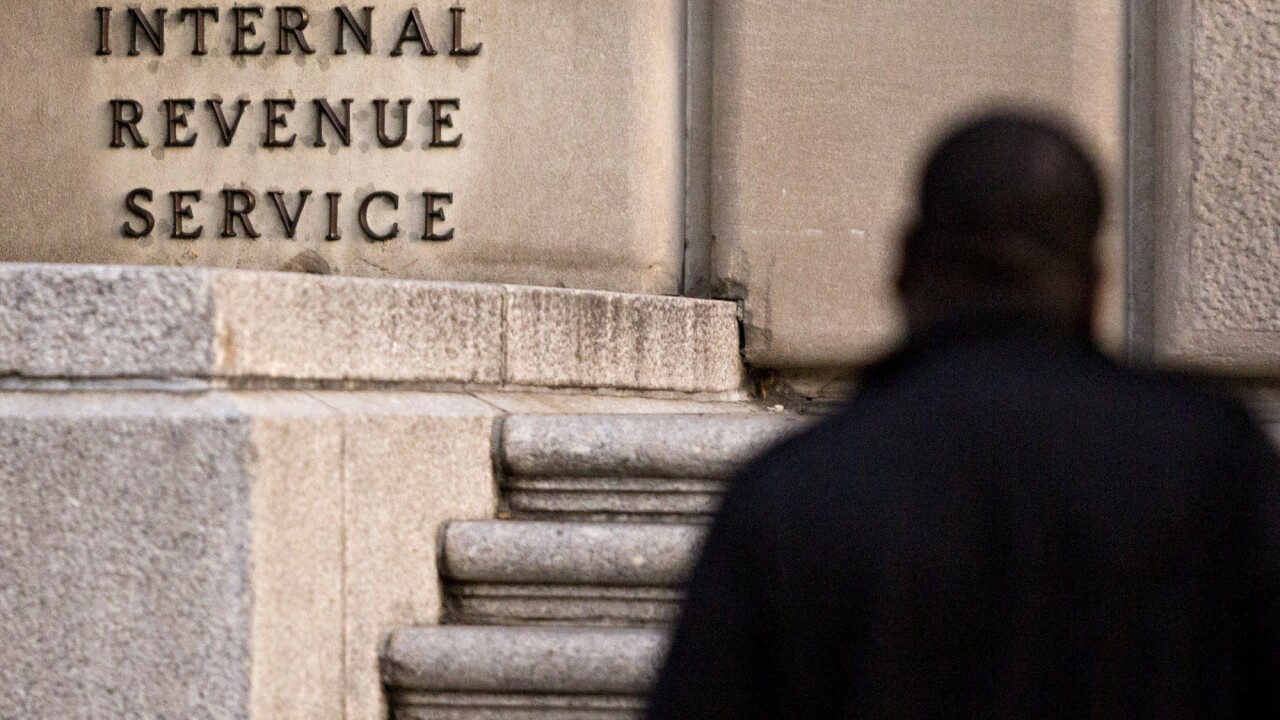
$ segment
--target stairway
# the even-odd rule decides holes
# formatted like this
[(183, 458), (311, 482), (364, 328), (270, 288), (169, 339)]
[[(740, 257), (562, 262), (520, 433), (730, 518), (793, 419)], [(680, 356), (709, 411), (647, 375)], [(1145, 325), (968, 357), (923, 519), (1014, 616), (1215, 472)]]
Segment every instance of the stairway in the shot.
[(619, 720), (637, 717), (662, 652), (666, 628), (678, 609), (680, 586), (727, 479), (740, 463), (799, 426), (797, 416), (755, 412), (718, 415), (511, 416), (501, 425), (494, 460), (502, 497), (498, 521), (452, 523), (444, 532), (441, 571), (445, 580), (446, 626), (393, 629), (382, 651), (383, 678), (394, 720)]

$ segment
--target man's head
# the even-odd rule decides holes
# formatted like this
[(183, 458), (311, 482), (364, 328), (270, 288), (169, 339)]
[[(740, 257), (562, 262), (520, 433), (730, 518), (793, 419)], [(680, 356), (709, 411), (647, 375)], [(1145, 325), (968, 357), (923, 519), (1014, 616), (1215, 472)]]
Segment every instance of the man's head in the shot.
[(927, 161), (918, 189), (916, 217), (905, 233), (898, 288), (914, 330), (922, 328), (955, 309), (975, 305), (1003, 307), (1029, 312), (1079, 331), (1089, 330), (1098, 274), (1094, 252), (1104, 204), (1102, 186), (1092, 160), (1069, 132), (1048, 121), (1021, 114), (996, 114), (968, 123), (947, 135)]

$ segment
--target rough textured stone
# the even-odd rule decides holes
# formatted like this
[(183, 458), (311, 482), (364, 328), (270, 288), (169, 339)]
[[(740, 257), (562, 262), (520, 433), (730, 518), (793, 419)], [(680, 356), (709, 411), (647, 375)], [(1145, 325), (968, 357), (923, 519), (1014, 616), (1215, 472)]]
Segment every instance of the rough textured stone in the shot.
[(727, 392), (739, 390), (744, 378), (738, 347), (736, 307), (730, 303), (647, 296), (633, 296), (542, 288), (510, 288), (506, 308), (506, 379), (509, 384), (560, 387), (590, 386), (629, 389), (667, 389), (691, 392)]
[(497, 286), (335, 278), (269, 273), (215, 273), (213, 282), (214, 302), (217, 312), (217, 376), (235, 377), (302, 378), (324, 380), (435, 381), (493, 384), (501, 383), (502, 349), (502, 288)]
[(493, 479), (491, 443), (494, 410), (470, 397), (453, 395), (330, 392), (313, 395), (341, 415), (343, 439), (342, 460), (345, 530), (345, 681), (342, 686), (346, 704), (345, 720), (379, 720), (387, 715), (378, 680), (378, 646), (382, 634), (389, 626), (438, 623), (442, 608), (437, 562), (440, 525), (447, 520), (493, 517), (496, 509), (496, 490)]
[(0, 618), (0, 718), (115, 718), (119, 717), (246, 718), (250, 704), (251, 617), (254, 611), (251, 559), (252, 483), (244, 465), (250, 426), (226, 398), (176, 399), (165, 396), (70, 396), (0, 393)]
[[(1108, 178), (1117, 178), (1123, 150), (1124, 7), (1113, 0), (1004, 2), (995, 0), (907, 1), (852, 0), (803, 8), (784, 3), (750, 0), (714, 4), (710, 35), (714, 49), (708, 102), (711, 106), (710, 219), (690, 245), (711, 244), (709, 293), (744, 297), (746, 356), (751, 363), (772, 368), (841, 365), (873, 355), (898, 333), (897, 308), (889, 280), (897, 265), (896, 244), (919, 155), (942, 126), (980, 103), (998, 99), (1043, 105), (1066, 113), (1084, 127), (1108, 164)], [(1112, 282), (1103, 313), (1108, 336), (1118, 337), (1123, 323), (1123, 248), (1119, 232), (1121, 213), (1112, 213), (1105, 265)], [(1121, 183), (1112, 181), (1114, 207), (1121, 207)]]
[(562, 476), (634, 478), (727, 478), (744, 462), (805, 424), (803, 419), (791, 415), (758, 413), (749, 415), (537, 416), (513, 416), (504, 421), (502, 435), (502, 455), (507, 474), (518, 476)]
[(404, 689), (489, 693), (530, 693), (596, 695), (639, 695), (646, 692), (661, 656), (664, 639), (661, 632), (639, 629), (513, 628), (445, 627), (396, 629), (389, 635), (382, 656), (383, 676), (387, 686)]
[(126, 267), (85, 267), (48, 265), (0, 265), (0, 374), (41, 377), (170, 377), (207, 376), (214, 358), (213, 306), (208, 276), (184, 271)]
[[(373, 4), (373, 54), (365, 55), (348, 32), (347, 55), (334, 55), (335, 4), (302, 0), (311, 17), (307, 37), (318, 53), (276, 55), (276, 9), (269, 5), (247, 44), (268, 43), (263, 55), (232, 57), (232, 3), (217, 3), (222, 17), (208, 29), (208, 55), (192, 56), (192, 20), (180, 24), (177, 6), (168, 8), (166, 55), (156, 58), (144, 40), (140, 57), (129, 57), (125, 3), (112, 5), (113, 55), (97, 57), (94, 4), (70, 0), (14, 4), (0, 30), (0, 64), (9, 101), (1, 107), (0, 211), (7, 223), (0, 247), (1, 260), (215, 266), (272, 270), (288, 267), (353, 275), (562, 285), (639, 292), (676, 293), (681, 269), (681, 207), (683, 3), (675, 0), (590, 2), (467, 0), (464, 42), (484, 42), (479, 57), (450, 58), (451, 4), (386, 0)], [(147, 149), (111, 148), (110, 99), (131, 98), (143, 104)], [(262, 238), (223, 238), (222, 190), (242, 187), (258, 194), (252, 222)], [(328, 99), (341, 114), (341, 98), (352, 98), (352, 143), (345, 147), (326, 126), (327, 147), (317, 149), (313, 98)], [(121, 236), (126, 193), (137, 186), (153, 189), (156, 229), (137, 241)], [(197, 103), (180, 135), (199, 133), (194, 148), (165, 147), (164, 98), (193, 98)], [(356, 222), (358, 204), (376, 189), (400, 194), (400, 209), (374, 203), (369, 222), (379, 233), (398, 221), (401, 235), (385, 242), (368, 242)], [(424, 191), (453, 192), (443, 226), (457, 229), (450, 242), (424, 242)], [(189, 228), (204, 226), (200, 240), (173, 240), (169, 192), (202, 190)], [(295, 148), (264, 149), (266, 98), (294, 98), (281, 139), (298, 134)], [(409, 8), (417, 6), (438, 56), (423, 58), (411, 42), (401, 57), (390, 57)], [(410, 98), (407, 144), (384, 149), (374, 132), (374, 98), (391, 99), (387, 132), (394, 137), (400, 128), (399, 98)], [(237, 98), (252, 102), (230, 146), (222, 147), (205, 98), (223, 98), (232, 121)], [(461, 147), (430, 149), (432, 98), (458, 98), (443, 138), (462, 137)], [(294, 239), (289, 239), (267, 193), (281, 190), (292, 213), (302, 188), (313, 190)], [(339, 210), (341, 241), (327, 241), (326, 191), (343, 192)]]
[(1135, 231), (1139, 274), (1134, 292), (1143, 300), (1134, 334), (1158, 359), (1180, 365), (1206, 366), (1219, 371), (1280, 375), (1280, 248), (1275, 230), (1280, 223), (1280, 139), (1280, 121), (1274, 87), (1280, 76), (1280, 60), (1274, 51), (1280, 18), (1269, 3), (1246, 0), (1196, 3), (1180, 0), (1151, 8), (1136, 8), (1142, 42), (1154, 61), (1139, 67), (1135, 89), (1140, 106), (1135, 107)]
[(453, 523), (446, 529), (444, 543), (444, 572), (450, 579), (468, 582), (650, 586), (672, 586), (682, 583), (702, 538), (703, 528), (688, 525), (597, 524), (490, 521)]

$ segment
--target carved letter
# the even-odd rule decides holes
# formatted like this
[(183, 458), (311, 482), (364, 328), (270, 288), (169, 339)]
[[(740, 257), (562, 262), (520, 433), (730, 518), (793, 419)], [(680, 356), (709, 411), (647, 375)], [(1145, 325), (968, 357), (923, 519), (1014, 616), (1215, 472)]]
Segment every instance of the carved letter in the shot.
[(446, 222), (443, 207), (437, 207), (437, 203), (448, 205), (453, 204), (453, 193), (423, 192), (426, 210), (425, 226), (423, 240), (440, 242), (454, 239), (454, 229), (450, 228), (444, 233), (436, 233), (435, 222)]
[(342, 239), (338, 223), (338, 203), (341, 197), (341, 192), (327, 192), (326, 196), (328, 204), (328, 233), (325, 238), (326, 241), (337, 241)]
[(399, 236), (399, 223), (393, 223), (389, 231), (380, 234), (373, 231), (369, 225), (368, 216), (369, 207), (375, 199), (382, 199), (387, 200), (394, 210), (398, 210), (399, 204), (398, 195), (388, 192), (382, 191), (372, 193), (363, 200), (360, 206), (358, 217), (360, 226), (369, 241), (386, 241)]
[(376, 134), (381, 145), (386, 148), (401, 146), (407, 138), (408, 126), (408, 109), (412, 102), (411, 98), (398, 101), (402, 112), (402, 127), (398, 138), (392, 139), (386, 132), (386, 125), (387, 115), (386, 108), (389, 101), (385, 99), (374, 99), (376, 122)]
[(460, 99), (433, 99), (429, 101), (432, 109), (432, 139), (430, 143), (431, 148), (459, 147), (463, 138), (461, 134), (449, 140), (443, 140), (443, 128), (448, 127), (453, 127), (452, 115), (443, 112), (443, 108), (450, 107), (456, 110), (460, 110)]
[(196, 7), (192, 8), (183, 8), (179, 14), (179, 22), (185, 22), (189, 16), (194, 17), (192, 56), (203, 56), (208, 54), (206, 44), (206, 17), (210, 17), (216, 23), (219, 18), (219, 10), (215, 7)]
[(127, 11), (131, 29), (131, 43), (128, 55), (135, 56), (140, 55), (139, 44), (139, 28), (143, 31), (149, 43), (159, 56), (165, 53), (165, 36), (164, 19), (167, 12), (167, 8), (159, 7), (154, 12), (157, 19), (154, 26), (147, 20), (142, 10), (130, 7)]
[(246, 17), (252, 15), (262, 19), (264, 10), (261, 6), (251, 6), (249, 7), (233, 7), (232, 12), (235, 19), (235, 26), (233, 55), (261, 55), (264, 51), (267, 43), (263, 42), (252, 48), (247, 47), (246, 40), (256, 34), (255, 23)]
[(465, 7), (454, 7), (449, 9), (452, 15), (452, 21), (451, 56), (478, 56), (484, 43), (478, 43), (469, 48), (465, 47), (463, 41), (463, 19), (465, 12)]
[(350, 29), (356, 40), (366, 54), (372, 54), (372, 43), (371, 32), (373, 7), (365, 7), (361, 9), (364, 15), (364, 27), (360, 25), (347, 7), (338, 5), (335, 9), (339, 21), (337, 27), (337, 42), (334, 55), (347, 55), (345, 44), (345, 29)]
[(291, 99), (265, 99), (266, 125), (266, 138), (263, 146), (267, 148), (288, 148), (293, 146), (296, 140), (296, 134), (290, 135), (288, 139), (282, 141), (277, 139), (277, 128), (287, 128), (287, 118), (277, 108), (282, 107), (291, 112), (295, 107), (295, 101)]
[(186, 113), (195, 109), (195, 99), (167, 99), (163, 101), (166, 111), (166, 136), (165, 147), (193, 147), (199, 133), (191, 133), (189, 137), (182, 139), (177, 138), (179, 130), (189, 126), (188, 118)]
[[(240, 220), (247, 236), (252, 239), (260, 238), (260, 233), (255, 231), (250, 218), (250, 214), (256, 207), (256, 196), (252, 191), (236, 189), (225, 189), (222, 191), (224, 208), (223, 226), (221, 234), (222, 238), (233, 238), (238, 236), (233, 226), (236, 219)], [(239, 208), (237, 200), (243, 200), (244, 206)]]
[(111, 55), (109, 30), (110, 26), (110, 15), (113, 10), (109, 7), (97, 7), (96, 11), (99, 29), (99, 43), (95, 54), (101, 56)]
[(305, 28), (309, 25), (309, 15), (305, 9), (299, 6), (282, 6), (277, 8), (278, 20), (278, 47), (276, 53), (280, 55), (290, 54), (292, 49), (289, 40), (291, 35), (305, 54), (313, 54), (317, 51), (308, 43), (304, 35)]
[(274, 204), (277, 214), (285, 230), (287, 239), (294, 239), (299, 221), (308, 199), (311, 194), (311, 190), (302, 190), (296, 212), (291, 217), (288, 213), (283, 197), (283, 193), (279, 191), (269, 191), (268, 195)]
[(340, 119), (326, 99), (314, 99), (313, 103), (316, 108), (316, 138), (314, 144), (316, 148), (327, 147), (323, 134), (323, 120), (327, 119), (331, 127), (339, 134), (342, 144), (349, 147), (351, 143), (351, 106), (353, 99), (345, 98), (341, 100), (344, 111), (344, 117)]
[(213, 113), (219, 129), (221, 145), (229, 146), (244, 115), (246, 108), (250, 105), (250, 101), (242, 99), (236, 102), (239, 109), (233, 123), (229, 124), (223, 112), (222, 107), (223, 100), (219, 99), (206, 100), (206, 105)]
[[(149, 145), (142, 137), (137, 127), (143, 115), (143, 109), (140, 103), (133, 100), (115, 99), (110, 101), (113, 119), (111, 148), (124, 148), (123, 132), (128, 131), (135, 148), (144, 148)], [(129, 117), (125, 115), (126, 107), (129, 111)]]
[(126, 221), (121, 228), (123, 236), (136, 239), (149, 235), (155, 227), (155, 220), (153, 214), (140, 204), (139, 200), (144, 200), (149, 203), (153, 200), (153, 192), (147, 188), (136, 188), (126, 195), (125, 203), (127, 210), (133, 215), (143, 221), (142, 229), (135, 229)]
[(413, 6), (408, 13), (400, 36), (390, 56), (399, 56), (403, 54), (402, 46), (407, 42), (417, 42), (422, 46), (421, 56), (433, 56), (438, 55), (428, 37), (417, 8)]
[(173, 229), (171, 235), (172, 239), (181, 239), (192, 240), (200, 238), (204, 227), (199, 225), (194, 231), (185, 231), (183, 225), (183, 219), (194, 219), (193, 209), (185, 204), (185, 200), (189, 198), (199, 202), (202, 196), (202, 191), (175, 191), (170, 193), (172, 203)]

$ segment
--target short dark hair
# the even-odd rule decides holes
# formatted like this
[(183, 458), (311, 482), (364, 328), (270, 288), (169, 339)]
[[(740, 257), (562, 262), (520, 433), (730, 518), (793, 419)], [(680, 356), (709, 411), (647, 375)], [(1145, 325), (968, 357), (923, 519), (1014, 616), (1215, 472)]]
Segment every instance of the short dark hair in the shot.
[(942, 306), (974, 299), (993, 298), (1058, 316), (1073, 323), (1089, 320), (1077, 315), (1088, 314), (1097, 277), (1095, 253), (1104, 207), (1104, 192), (1095, 164), (1071, 131), (1056, 121), (1021, 112), (1001, 112), (970, 121), (947, 134), (930, 157), (919, 180), (916, 215), (905, 234), (899, 287), (910, 312), (935, 312)]

